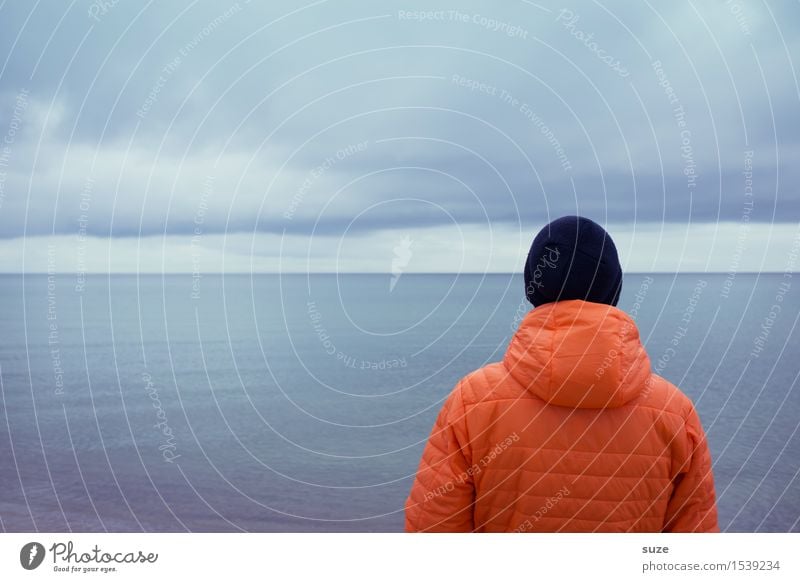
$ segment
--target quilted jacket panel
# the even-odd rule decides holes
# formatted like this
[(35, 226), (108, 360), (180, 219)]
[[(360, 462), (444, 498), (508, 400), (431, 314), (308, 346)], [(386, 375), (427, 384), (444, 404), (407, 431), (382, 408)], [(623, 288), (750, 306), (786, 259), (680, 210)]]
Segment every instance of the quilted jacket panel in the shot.
[(433, 428), (406, 504), (406, 531), (487, 532), (601, 532), (718, 531), (711, 460), (702, 426), (691, 402), (678, 388), (653, 372), (633, 319), (616, 307), (577, 300), (549, 303), (533, 309), (523, 320), (502, 361), (491, 364), (464, 377), (447, 398)]

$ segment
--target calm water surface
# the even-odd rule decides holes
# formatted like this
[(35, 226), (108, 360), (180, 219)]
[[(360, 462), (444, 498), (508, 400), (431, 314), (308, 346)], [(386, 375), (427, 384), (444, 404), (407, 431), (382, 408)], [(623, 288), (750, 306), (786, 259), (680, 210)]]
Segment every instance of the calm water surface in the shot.
[[(402, 507), (427, 436), (441, 403), (458, 379), (484, 363), (499, 360), (527, 304), (521, 303), (522, 277), (505, 275), (403, 275), (392, 289), (389, 275), (235, 276), (90, 276), (82, 288), (72, 275), (0, 276), (0, 388), (0, 518), (3, 530), (92, 531), (401, 531)], [(634, 315), (656, 370), (693, 397), (707, 430), (713, 455), (722, 528), (734, 531), (800, 531), (800, 393), (797, 382), (800, 365), (800, 283), (780, 274), (738, 274), (731, 286), (724, 275), (627, 274), (620, 307)]]

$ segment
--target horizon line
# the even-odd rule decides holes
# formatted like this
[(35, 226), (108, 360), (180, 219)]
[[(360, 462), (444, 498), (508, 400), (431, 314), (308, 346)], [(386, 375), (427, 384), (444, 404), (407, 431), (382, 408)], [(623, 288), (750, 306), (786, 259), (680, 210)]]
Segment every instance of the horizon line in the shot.
[[(150, 276), (161, 275), (175, 276), (180, 275), (198, 276), (237, 275), (282, 275), (286, 276), (309, 275), (356, 275), (395, 276), (396, 274), (389, 272), (348, 271), (320, 271), (296, 272), (256, 271), (203, 272), (197, 273), (186, 271), (145, 271), (91, 272), (81, 273), (73, 271), (57, 271), (53, 272), (41, 271), (30, 271), (26, 272), (14, 271), (0, 272), (0, 276), (49, 275), (99, 276), (120, 275), (130, 276), (137, 275), (146, 275)], [(732, 275), (775, 274), (784, 274), (786, 270), (742, 271), (735, 271), (726, 270), (722, 271), (625, 271), (622, 275), (660, 275), (683, 274), (719, 274)], [(523, 271), (505, 272), (490, 272), (468, 271), (455, 272), (451, 271), (423, 271), (421, 272), (404, 272), (400, 275), (505, 275), (522, 275)]]

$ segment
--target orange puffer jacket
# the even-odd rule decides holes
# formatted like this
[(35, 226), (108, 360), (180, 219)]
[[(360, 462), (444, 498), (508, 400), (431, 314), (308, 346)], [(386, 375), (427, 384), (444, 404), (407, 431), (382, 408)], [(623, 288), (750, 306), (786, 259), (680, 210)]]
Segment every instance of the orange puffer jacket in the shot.
[(406, 531), (475, 532), (719, 532), (710, 457), (702, 425), (691, 402), (679, 389), (653, 372), (634, 321), (620, 309), (604, 304), (570, 300), (540, 305), (525, 316), (502, 362), (491, 364), (463, 378), (445, 402), (428, 441), (406, 507)]

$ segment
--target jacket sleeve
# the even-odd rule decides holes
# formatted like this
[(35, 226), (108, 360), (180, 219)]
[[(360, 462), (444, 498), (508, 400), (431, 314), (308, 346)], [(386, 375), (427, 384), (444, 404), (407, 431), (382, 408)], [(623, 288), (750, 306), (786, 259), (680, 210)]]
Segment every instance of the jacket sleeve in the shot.
[(679, 469), (672, 494), (668, 503), (664, 531), (669, 532), (719, 532), (711, 459), (705, 434), (696, 411), (692, 406), (685, 424), (689, 453)]
[(446, 401), (437, 418), (422, 456), (416, 477), (405, 505), (405, 527), (407, 532), (469, 532), (474, 529), (473, 512), (475, 497), (473, 474), (466, 431), (465, 410), (462, 399), (459, 384)]

